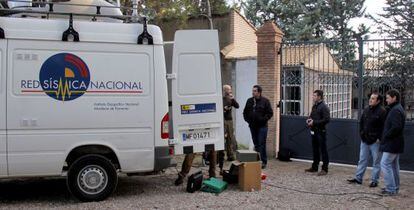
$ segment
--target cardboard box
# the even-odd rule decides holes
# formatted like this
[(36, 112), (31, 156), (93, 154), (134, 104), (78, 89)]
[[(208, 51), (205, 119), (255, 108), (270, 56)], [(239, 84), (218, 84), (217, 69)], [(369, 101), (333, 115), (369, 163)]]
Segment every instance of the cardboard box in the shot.
[(261, 189), (261, 163), (262, 162), (259, 161), (255, 162), (246, 162), (242, 164), (239, 168), (239, 186), (242, 191), (250, 191), (248, 192), (255, 191), (260, 191)]
[(237, 150), (236, 153), (237, 160), (241, 162), (255, 162), (260, 160), (260, 155), (256, 151), (248, 150)]

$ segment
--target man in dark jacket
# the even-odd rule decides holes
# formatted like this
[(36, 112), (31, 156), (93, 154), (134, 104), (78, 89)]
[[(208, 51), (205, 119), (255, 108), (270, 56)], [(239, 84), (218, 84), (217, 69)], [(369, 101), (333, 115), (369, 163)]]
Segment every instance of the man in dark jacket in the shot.
[(245, 120), (249, 125), (254, 145), (255, 145), (255, 150), (260, 153), (260, 155), (262, 162), (262, 169), (266, 168), (267, 163), (266, 144), (267, 135), (268, 129), (268, 121), (273, 117), (273, 111), (270, 103), (268, 99), (262, 96), (262, 88), (256, 84), (253, 88), (253, 97), (248, 99), (245, 106), (243, 114)]
[(330, 111), (328, 106), (324, 103), (323, 98), (323, 90), (315, 90), (313, 94), (313, 99), (314, 103), (310, 117), (306, 121), (307, 125), (310, 129), (312, 137), (313, 159), (313, 163), (311, 168), (304, 170), (307, 172), (313, 173), (318, 171), (320, 160), (320, 153), (322, 153), (322, 162), (323, 160), (322, 170), (317, 174), (320, 176), (326, 175), (328, 172), (329, 158), (327, 149), (326, 130), (326, 126), (330, 121)]
[(399, 163), (399, 156), (403, 153), (404, 149), (404, 138), (403, 134), (404, 130), (406, 117), (404, 109), (400, 103), (400, 93), (396, 90), (389, 90), (386, 95), (386, 99), (388, 106), (388, 114), (385, 121), (383, 133), (380, 145), (380, 150), (383, 154), (381, 161), (381, 169), (383, 173), (384, 177), (385, 187), (382, 192), (382, 194), (387, 195), (394, 195), (398, 194), (400, 183), (399, 172), (400, 168)]
[(361, 139), (360, 150), (360, 156), (357, 169), (356, 171), (355, 178), (348, 180), (349, 183), (362, 184), (363, 179), (367, 166), (368, 168), (369, 158), (372, 157), (373, 167), (371, 174), (371, 182), (370, 187), (377, 187), (381, 169), (380, 164), (381, 158), (381, 154), (379, 150), (380, 142), (383, 130), (385, 118), (386, 118), (386, 110), (382, 107), (383, 97), (379, 93), (375, 92), (371, 94), (369, 101), (369, 105), (364, 111), (361, 117), (360, 124), (360, 135)]

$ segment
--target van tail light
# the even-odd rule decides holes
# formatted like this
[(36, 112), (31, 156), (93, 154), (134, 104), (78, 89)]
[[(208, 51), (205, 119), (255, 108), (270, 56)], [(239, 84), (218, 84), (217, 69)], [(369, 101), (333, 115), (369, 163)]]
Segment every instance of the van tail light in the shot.
[(164, 139), (169, 139), (169, 114), (167, 113), (163, 118), (161, 122), (161, 138)]

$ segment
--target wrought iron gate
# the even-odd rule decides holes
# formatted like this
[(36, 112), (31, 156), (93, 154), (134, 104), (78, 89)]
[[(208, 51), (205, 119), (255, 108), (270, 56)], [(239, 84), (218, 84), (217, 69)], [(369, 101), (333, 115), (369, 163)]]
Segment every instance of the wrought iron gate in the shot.
[(281, 57), (281, 99), (281, 120), (280, 147), (291, 149), (295, 158), (312, 159), (312, 152), (310, 132), (305, 125), (305, 121), (311, 110), (312, 104), (312, 95), (314, 90), (319, 89), (325, 91), (325, 101), (330, 107), (332, 120), (327, 129), (328, 148), (331, 161), (341, 163), (356, 164), (358, 160), (360, 140), (358, 129), (358, 120), (362, 113), (364, 107), (368, 105), (368, 95), (373, 91), (377, 91), (384, 95), (390, 89), (397, 89), (401, 92), (403, 105), (407, 115), (407, 122), (405, 130), (405, 152), (400, 158), (401, 168), (407, 170), (414, 170), (414, 140), (414, 40), (398, 40), (394, 39), (376, 40), (360, 40), (308, 42), (283, 42)]

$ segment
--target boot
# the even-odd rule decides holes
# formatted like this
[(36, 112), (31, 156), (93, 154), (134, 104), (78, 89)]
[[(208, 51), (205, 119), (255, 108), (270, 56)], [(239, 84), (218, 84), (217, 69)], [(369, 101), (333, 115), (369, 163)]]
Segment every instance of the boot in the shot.
[(177, 179), (176, 179), (174, 183), (176, 185), (174, 186), (179, 186), (179, 185), (183, 184), (184, 180), (184, 177), (179, 174)]

